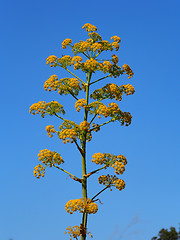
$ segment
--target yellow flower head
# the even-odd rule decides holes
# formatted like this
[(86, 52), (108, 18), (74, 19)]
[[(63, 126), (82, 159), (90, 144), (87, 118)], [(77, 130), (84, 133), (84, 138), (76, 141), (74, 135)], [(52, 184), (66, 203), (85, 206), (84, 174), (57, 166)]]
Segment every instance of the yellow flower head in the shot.
[(52, 133), (55, 133), (56, 132), (54, 126), (50, 125), (46, 126), (47, 135), (50, 137), (53, 137)]
[(51, 68), (57, 59), (57, 57), (53, 55), (52, 55), (50, 56), (46, 59), (46, 63), (47, 65), (50, 64)]
[(70, 200), (66, 203), (65, 208), (68, 213), (73, 214), (73, 212), (78, 211), (81, 213), (85, 212), (89, 214), (93, 213), (94, 214), (98, 211), (98, 207), (96, 203), (95, 203), (90, 199), (89, 198), (85, 200), (81, 199)]
[(115, 55), (112, 55), (112, 62), (115, 64), (117, 64), (119, 60), (117, 56), (118, 55), (113, 54)]
[(60, 154), (54, 151), (54, 152), (51, 151), (47, 149), (42, 149), (44, 150), (40, 150), (40, 153), (38, 155), (39, 162), (40, 160), (43, 164), (48, 165), (51, 167), (53, 164), (57, 164), (59, 165), (63, 163), (64, 163), (64, 161), (60, 155)]
[(92, 25), (88, 23), (86, 23), (82, 28), (82, 29), (86, 29), (87, 32), (97, 31), (97, 30), (96, 26)]
[(111, 39), (112, 40), (115, 42), (120, 43), (118, 42), (122, 42), (121, 41), (120, 37), (116, 36), (112, 36)]
[(119, 43), (115, 42), (113, 42), (112, 45), (115, 49), (117, 52), (119, 49)]
[(62, 43), (62, 48), (65, 49), (66, 49), (67, 45), (68, 45), (73, 42), (72, 41), (71, 39), (65, 39)]
[(125, 64), (123, 66), (123, 71), (124, 73), (129, 75), (128, 78), (128, 79), (133, 77), (134, 74), (132, 70), (129, 65)]
[(86, 105), (86, 100), (84, 99), (80, 99), (76, 101), (75, 106), (77, 112), (79, 112), (82, 106), (84, 109)]

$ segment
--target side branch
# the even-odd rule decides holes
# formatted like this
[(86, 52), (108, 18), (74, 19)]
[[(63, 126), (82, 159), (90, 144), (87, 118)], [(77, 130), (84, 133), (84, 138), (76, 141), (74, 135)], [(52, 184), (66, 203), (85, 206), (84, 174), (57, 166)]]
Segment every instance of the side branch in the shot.
[(79, 79), (82, 83), (87, 84), (82, 80), (69, 70), (67, 68), (63, 68), (66, 70), (71, 74), (78, 79)]
[(53, 166), (62, 171), (68, 174), (72, 179), (81, 183), (82, 181), (82, 180), (74, 175), (63, 169), (53, 164), (52, 166)]
[(92, 175), (101, 170), (106, 168), (107, 166), (106, 165), (102, 167), (89, 173), (85, 175), (83, 175), (87, 178)]
[(91, 83), (90, 84), (90, 85), (100, 81), (113, 75), (111, 74), (108, 75), (95, 81)]
[(84, 51), (83, 53), (89, 60), (90, 58), (91, 57), (86, 54), (85, 53)]
[(91, 124), (97, 115), (96, 113), (92, 119), (91, 118), (90, 124)]
[(72, 96), (73, 97), (77, 100), (79, 99), (74, 95), (72, 91), (68, 90), (67, 90)]
[(54, 113), (54, 115), (64, 121), (67, 120), (63, 118), (56, 113)]
[(109, 123), (115, 121), (111, 119), (111, 120), (108, 121), (102, 124), (98, 125), (98, 127), (95, 127), (89, 130), (90, 131), (96, 130), (95, 129), (103, 126)]
[(74, 142), (76, 145), (78, 149), (82, 156), (84, 155), (84, 151), (80, 148), (76, 140), (74, 140)]
[(111, 186), (109, 185), (107, 186), (95, 195), (91, 200), (92, 201), (99, 195), (108, 188)]

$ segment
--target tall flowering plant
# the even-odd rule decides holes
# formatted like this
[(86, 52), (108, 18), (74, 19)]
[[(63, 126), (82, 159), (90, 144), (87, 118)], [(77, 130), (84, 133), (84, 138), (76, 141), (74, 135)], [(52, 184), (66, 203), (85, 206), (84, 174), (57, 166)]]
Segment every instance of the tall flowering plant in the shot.
[[(65, 208), (68, 213), (72, 214), (77, 211), (82, 214), (82, 222), (78, 225), (67, 228), (65, 233), (68, 233), (70, 238), (85, 240), (88, 236), (92, 237), (91, 233), (87, 231), (87, 218), (89, 214), (94, 214), (98, 211), (97, 198), (102, 192), (109, 188), (115, 187), (120, 191), (125, 188), (125, 182), (117, 177), (125, 172), (125, 165), (128, 163), (124, 155), (115, 155), (108, 153), (94, 153), (91, 160), (94, 163), (99, 167), (87, 173), (87, 166), (88, 162), (86, 157), (87, 143), (92, 140), (92, 133), (100, 131), (104, 125), (117, 121), (122, 125), (129, 126), (131, 122), (132, 115), (128, 112), (123, 112), (119, 107), (117, 102), (122, 100), (123, 94), (128, 95), (132, 95), (135, 91), (133, 86), (129, 84), (120, 86), (114, 83), (106, 83), (107, 78), (113, 79), (121, 76), (125, 73), (129, 79), (133, 77), (133, 72), (129, 66), (125, 63), (122, 67), (118, 66), (118, 56), (114, 54), (108, 59), (99, 59), (100, 54), (106, 51), (118, 51), (121, 39), (117, 36), (111, 36), (111, 42), (104, 40), (97, 32), (97, 27), (88, 23), (81, 27), (86, 30), (89, 38), (85, 41), (80, 41), (73, 44), (71, 39), (65, 39), (62, 43), (62, 48), (65, 49), (70, 46), (73, 56), (65, 55), (59, 58), (53, 55), (47, 57), (47, 64), (51, 67), (60, 67), (66, 70), (71, 77), (67, 77), (59, 79), (57, 75), (52, 75), (44, 84), (45, 91), (56, 91), (61, 95), (71, 95), (75, 102), (75, 107), (77, 112), (84, 111), (84, 115), (82, 122), (78, 123), (64, 118), (65, 112), (63, 105), (56, 101), (47, 102), (43, 101), (33, 104), (30, 108), (30, 113), (34, 114), (41, 114), (42, 117), (49, 115), (57, 117), (62, 122), (58, 130), (52, 125), (46, 126), (47, 135), (51, 138), (55, 133), (64, 144), (69, 143), (74, 144), (80, 154), (82, 161), (82, 177), (76, 176), (63, 168), (62, 165), (64, 161), (61, 155), (55, 151), (45, 149), (41, 150), (38, 156), (40, 163), (34, 169), (34, 176), (38, 178), (44, 177), (46, 168), (49, 167), (54, 167), (67, 174), (75, 181), (80, 183), (82, 190), (82, 197), (79, 199), (70, 200), (66, 203)], [(114, 176), (107, 174), (99, 176), (98, 183), (104, 185), (104, 188), (94, 196), (92, 198), (88, 197), (87, 186), (88, 180), (91, 176), (109, 168), (113, 168), (115, 172)], [(91, 86), (101, 81), (106, 82), (104, 86), (92, 91)], [(102, 72), (104, 75), (100, 79), (92, 80), (92, 75), (96, 76), (97, 71)], [(80, 69), (84, 74), (83, 80), (75, 72)], [(108, 105), (102, 102), (106, 99), (111, 100)], [(84, 98), (79, 98), (80, 92), (84, 93)]]

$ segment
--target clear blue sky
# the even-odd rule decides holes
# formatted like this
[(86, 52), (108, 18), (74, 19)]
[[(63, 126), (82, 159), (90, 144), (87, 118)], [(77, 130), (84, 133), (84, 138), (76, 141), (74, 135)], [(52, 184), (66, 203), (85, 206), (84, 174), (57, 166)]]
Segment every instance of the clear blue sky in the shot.
[[(69, 237), (64, 235), (65, 228), (70, 225), (77, 225), (81, 221), (79, 214), (70, 215), (65, 212), (64, 205), (70, 199), (81, 198), (81, 186), (54, 169), (49, 169), (44, 179), (37, 180), (33, 175), (33, 168), (38, 162), (37, 155), (40, 150), (45, 148), (58, 151), (64, 158), (66, 168), (81, 174), (79, 155), (70, 143), (65, 145), (55, 137), (50, 140), (45, 131), (45, 126), (50, 124), (57, 125), (57, 121), (50, 117), (43, 119), (29, 114), (29, 107), (34, 103), (40, 100), (56, 100), (65, 105), (69, 117), (77, 117), (75, 111), (70, 113), (74, 103), (73, 99), (60, 97), (55, 93), (48, 93), (44, 91), (43, 84), (51, 75), (56, 73), (60, 77), (65, 77), (60, 69), (54, 69), (46, 66), (46, 58), (50, 55), (60, 56), (69, 52), (61, 49), (61, 42), (66, 38), (72, 38), (75, 42), (81, 39), (86, 39), (86, 34), (82, 27), (86, 22), (96, 25), (100, 34), (107, 40), (114, 35), (120, 36), (122, 40), (118, 54), (121, 66), (125, 63), (130, 65), (135, 73), (134, 78), (129, 81), (136, 89), (135, 95), (124, 98), (122, 103), (122, 110), (131, 112), (133, 119), (132, 125), (128, 127), (122, 127), (118, 124), (110, 125), (94, 136), (93, 141), (89, 144), (88, 157), (95, 152), (108, 152), (116, 154), (124, 154), (129, 161), (123, 178), (126, 182), (126, 189), (121, 192), (116, 190), (104, 192), (100, 198), (104, 205), (99, 205), (99, 212), (95, 215), (89, 217), (88, 229), (93, 233), (95, 240), (149, 240), (162, 228), (177, 227), (180, 220), (180, 129), (179, 119), (180, 93), (179, 66), (180, 18), (179, 14), (180, 6), (180, 0), (135, 0), (123, 1), (119, 0), (109, 1), (43, 1), (39, 0), (23, 1), (15, 1), (10, 0), (0, 2), (1, 37), (0, 41), (1, 91), (0, 95), (1, 109), (0, 154), (1, 158), (0, 177), (0, 240), (65, 240)], [(100, 188), (95, 181), (98, 175), (89, 181), (89, 196), (93, 196)], [(94, 166), (90, 163), (89, 170)], [(122, 79), (117, 79), (120, 85)]]

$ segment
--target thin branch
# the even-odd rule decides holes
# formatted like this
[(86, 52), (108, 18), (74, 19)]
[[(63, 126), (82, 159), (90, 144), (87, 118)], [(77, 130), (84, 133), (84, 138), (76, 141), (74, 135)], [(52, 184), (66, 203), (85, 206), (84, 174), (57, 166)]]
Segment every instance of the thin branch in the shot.
[(99, 55), (100, 55), (102, 51), (98, 53), (97, 54), (94, 58), (95, 58)]
[(84, 154), (83, 150), (80, 148), (76, 140), (74, 140), (74, 142), (76, 145), (78, 149), (82, 156)]
[(91, 83), (90, 84), (90, 85), (102, 80), (106, 78), (111, 76), (113, 74), (110, 74), (106, 76), (95, 81)]
[(96, 113), (92, 119), (91, 118), (90, 124), (91, 124), (97, 115)]
[(105, 59), (97, 59), (95, 60), (102, 61), (112, 61), (112, 58), (111, 60)]
[(106, 165), (102, 167), (89, 173), (85, 175), (83, 175), (87, 178), (93, 174), (94, 174), (99, 171), (107, 167)]
[(89, 60), (90, 57), (83, 52), (83, 53)]
[(103, 126), (113, 121), (115, 121), (111, 119), (111, 120), (108, 121), (102, 124), (98, 125), (98, 126), (91, 129), (88, 131), (92, 131), (95, 130), (95, 129)]
[(77, 100), (79, 99), (73, 94), (73, 92), (67, 89), (67, 90), (72, 96), (73, 97)]
[(63, 169), (53, 164), (53, 166), (62, 171), (68, 174), (73, 180), (78, 181), (79, 181), (81, 184), (82, 180), (74, 175)]
[(91, 200), (92, 201), (99, 195), (108, 188), (111, 186), (109, 185), (107, 186), (95, 195)]
[(78, 77), (68, 69), (64, 67), (65, 71), (66, 70), (71, 74), (78, 79), (83, 83), (86, 84), (85, 82)]
[(54, 113), (54, 115), (64, 121), (65, 121), (67, 120), (63, 118), (56, 113)]

